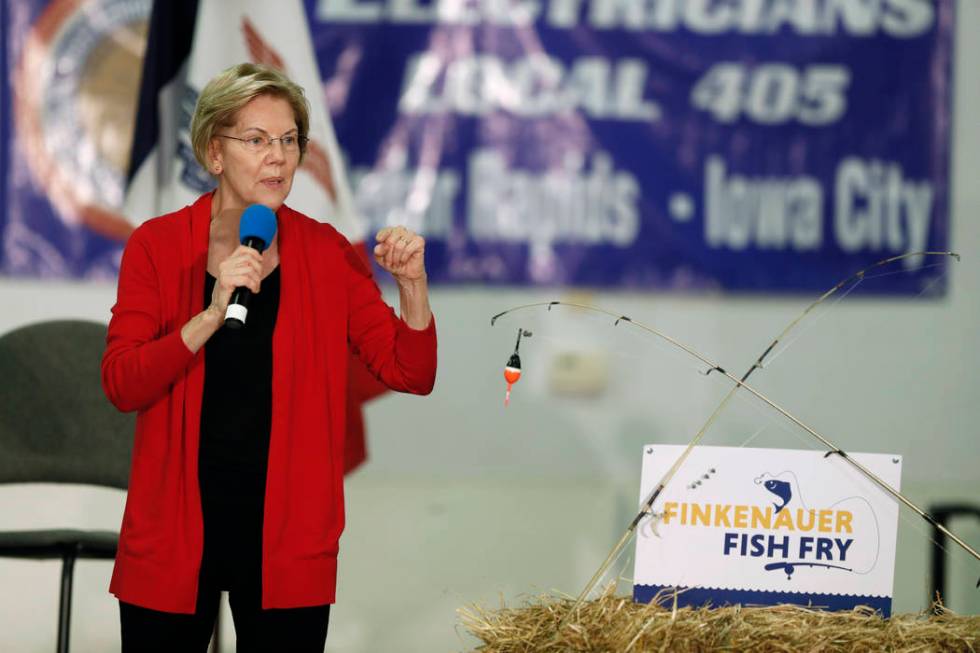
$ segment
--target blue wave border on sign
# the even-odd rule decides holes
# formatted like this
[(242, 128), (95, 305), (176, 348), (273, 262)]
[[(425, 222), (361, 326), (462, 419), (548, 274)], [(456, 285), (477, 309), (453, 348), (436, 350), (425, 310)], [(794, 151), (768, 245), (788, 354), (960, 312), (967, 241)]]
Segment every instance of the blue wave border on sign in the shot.
[[(884, 618), (890, 617), (892, 601), (891, 597), (879, 597), (867, 595), (845, 595), (793, 592), (789, 592), (692, 587), (694, 588), (678, 588), (677, 603), (679, 607), (699, 607), (709, 604), (716, 607), (739, 604), (744, 605), (766, 605), (791, 604), (835, 611), (850, 610), (858, 606), (867, 606), (881, 613)], [(657, 585), (639, 585), (634, 585), (634, 600), (637, 602), (650, 603), (658, 593), (665, 590), (673, 591), (673, 586)]]

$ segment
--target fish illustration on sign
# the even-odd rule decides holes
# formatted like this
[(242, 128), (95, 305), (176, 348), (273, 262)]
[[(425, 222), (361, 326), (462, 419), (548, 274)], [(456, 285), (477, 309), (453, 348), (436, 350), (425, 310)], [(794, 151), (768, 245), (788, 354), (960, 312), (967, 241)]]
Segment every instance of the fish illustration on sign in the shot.
[(782, 504), (774, 502), (775, 511), (777, 515), (790, 501), (793, 495), (791, 486), (789, 482), (773, 479), (769, 479), (764, 482), (765, 489), (772, 493), (782, 500)]
[[(767, 571), (783, 571), (789, 581), (798, 568), (821, 568), (841, 570), (860, 575), (868, 574), (876, 567), (880, 553), (881, 537), (877, 516), (867, 499), (859, 495), (845, 496), (834, 501), (832, 492), (826, 499), (824, 510), (842, 510), (848, 512), (850, 517), (849, 523), (864, 523), (873, 524), (873, 537), (870, 533), (851, 550), (850, 544), (846, 544), (847, 557), (841, 556), (840, 561), (846, 564), (829, 564), (808, 560), (770, 562), (763, 567)], [(799, 520), (804, 519), (809, 513), (811, 521), (816, 510), (808, 505), (796, 474), (789, 470), (785, 470), (776, 475), (765, 471), (753, 481), (780, 500), (772, 503), (774, 509), (773, 516), (778, 515), (794, 498), (796, 509), (786, 509), (787, 516)], [(779, 477), (789, 479), (783, 481)]]

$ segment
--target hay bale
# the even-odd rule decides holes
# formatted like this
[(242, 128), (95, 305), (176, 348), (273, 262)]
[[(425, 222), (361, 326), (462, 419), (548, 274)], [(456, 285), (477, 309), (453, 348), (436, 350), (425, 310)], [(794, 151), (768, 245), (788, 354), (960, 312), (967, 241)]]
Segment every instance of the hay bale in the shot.
[(670, 608), (670, 596), (650, 604), (635, 604), (632, 599), (607, 593), (599, 599), (586, 602), (559, 632), (558, 627), (574, 602), (568, 598), (543, 595), (515, 608), (490, 609), (475, 605), (458, 610), (463, 625), (484, 643), (477, 650), (483, 653), (576, 652), (634, 652), (667, 651), (680, 653), (710, 651), (892, 651), (897, 652), (980, 651), (980, 616), (958, 616), (937, 603), (930, 613), (896, 615), (886, 620), (870, 609), (858, 608), (849, 612), (830, 612), (789, 605), (770, 607)]

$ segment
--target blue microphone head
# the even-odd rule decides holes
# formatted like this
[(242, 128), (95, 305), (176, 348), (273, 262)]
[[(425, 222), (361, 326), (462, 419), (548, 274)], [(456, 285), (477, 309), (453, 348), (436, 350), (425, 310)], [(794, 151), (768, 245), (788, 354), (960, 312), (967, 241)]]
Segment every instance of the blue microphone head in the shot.
[(240, 242), (244, 244), (249, 238), (260, 238), (264, 243), (263, 249), (267, 248), (275, 235), (277, 227), (276, 217), (272, 210), (262, 204), (252, 204), (245, 209), (240, 222)]

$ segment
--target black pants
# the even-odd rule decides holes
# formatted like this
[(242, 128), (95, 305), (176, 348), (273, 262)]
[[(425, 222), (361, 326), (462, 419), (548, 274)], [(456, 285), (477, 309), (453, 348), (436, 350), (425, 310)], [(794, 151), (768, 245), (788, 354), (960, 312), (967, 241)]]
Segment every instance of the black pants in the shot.
[[(330, 605), (300, 608), (260, 610), (260, 597), (232, 590), (228, 596), (235, 626), (238, 653), (272, 653), (282, 651), (320, 653), (324, 651), (329, 619)], [(199, 594), (197, 612), (193, 615), (161, 612), (125, 603), (120, 601), (122, 653), (206, 653), (212, 633), (221, 590), (207, 589)]]
[(222, 590), (227, 590), (235, 627), (238, 653), (289, 651), (299, 653), (323, 653), (329, 621), (329, 605), (300, 608), (261, 610), (262, 520), (265, 484), (264, 474), (250, 474), (241, 469), (231, 469), (226, 465), (212, 465), (202, 460), (199, 470), (204, 531), (204, 549), (200, 573), (197, 605), (195, 614), (166, 613), (120, 602), (122, 653), (167, 652), (205, 653), (212, 633)]

